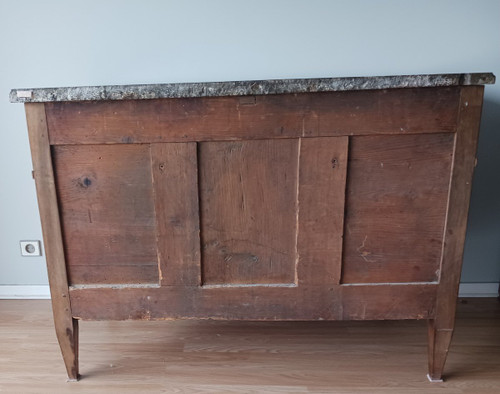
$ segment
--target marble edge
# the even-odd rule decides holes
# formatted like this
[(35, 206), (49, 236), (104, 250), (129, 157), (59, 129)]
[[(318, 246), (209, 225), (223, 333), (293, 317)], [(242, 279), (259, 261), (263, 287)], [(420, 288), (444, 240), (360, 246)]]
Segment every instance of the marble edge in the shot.
[(325, 92), (360, 90), (368, 90), (400, 88), (439, 87), (453, 86), (495, 84), (495, 75), (491, 73), (465, 73), (463, 74), (439, 74), (388, 76), (304, 79), (286, 79), (220, 82), (185, 83), (98, 86), (76, 87), (12, 89), (10, 93), (10, 103), (47, 102), (78, 101), (127, 100), (173, 98), (210, 97), (283, 94)]

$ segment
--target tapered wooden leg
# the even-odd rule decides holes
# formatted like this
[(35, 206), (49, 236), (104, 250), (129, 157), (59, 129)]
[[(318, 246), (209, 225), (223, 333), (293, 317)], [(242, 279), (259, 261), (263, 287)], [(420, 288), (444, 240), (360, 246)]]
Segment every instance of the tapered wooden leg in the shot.
[(428, 320), (428, 348), (429, 368), (428, 379), (432, 382), (443, 382), (442, 375), (453, 333), (453, 329), (436, 329), (434, 320)]
[(59, 210), (52, 163), (44, 103), (28, 103), (25, 105), (34, 172), (33, 173), (35, 179), (44, 241), (49, 283), (50, 287), (53, 313), (57, 338), (61, 349), (69, 380), (74, 381), (78, 380), (78, 321), (72, 318), (71, 306), (69, 298), (69, 292)]
[(463, 253), (467, 224), (467, 214), (469, 205), (473, 172), (475, 164), (475, 159), (482, 105), (483, 87), (477, 86), (463, 86), (460, 91), (460, 97), (459, 112), (452, 166), (452, 176), (450, 184), (447, 215), (444, 234), (442, 259), (435, 304), (434, 319), (429, 321), (429, 381), (442, 381), (443, 370), (452, 336), (455, 322), (456, 307), (463, 257)]
[(57, 319), (57, 313), (54, 314), (56, 329), (56, 333), (65, 365), (68, 377), (68, 381), (77, 381), (79, 377), (78, 357), (79, 341), (79, 331), (78, 320), (71, 318), (66, 318), (61, 321), (61, 319)]

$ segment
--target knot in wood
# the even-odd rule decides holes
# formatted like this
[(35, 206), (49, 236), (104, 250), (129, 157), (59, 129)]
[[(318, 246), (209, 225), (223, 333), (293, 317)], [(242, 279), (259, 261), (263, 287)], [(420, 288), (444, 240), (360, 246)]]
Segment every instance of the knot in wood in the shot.
[(78, 180), (78, 185), (83, 188), (87, 188), (91, 186), (92, 182), (92, 181), (88, 176), (84, 176)]

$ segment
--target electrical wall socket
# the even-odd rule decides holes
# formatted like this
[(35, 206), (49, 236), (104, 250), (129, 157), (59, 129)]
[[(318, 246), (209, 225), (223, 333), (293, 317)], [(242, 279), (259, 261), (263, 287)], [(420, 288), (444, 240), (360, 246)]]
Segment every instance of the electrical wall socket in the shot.
[(41, 244), (39, 240), (34, 240), (32, 241), (20, 241), (21, 253), (22, 256), (41, 256)]

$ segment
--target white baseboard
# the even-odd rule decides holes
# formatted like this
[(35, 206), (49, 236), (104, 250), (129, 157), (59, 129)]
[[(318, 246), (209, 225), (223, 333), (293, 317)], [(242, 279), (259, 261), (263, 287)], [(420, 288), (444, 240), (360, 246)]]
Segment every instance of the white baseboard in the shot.
[[(0, 299), (50, 299), (50, 291), (48, 285), (0, 285)], [(460, 283), (459, 296), (462, 297), (498, 297), (499, 283)]]
[(459, 297), (499, 297), (499, 282), (496, 283), (461, 283), (459, 289)]
[(48, 285), (0, 285), (0, 299), (50, 299), (50, 291)]

